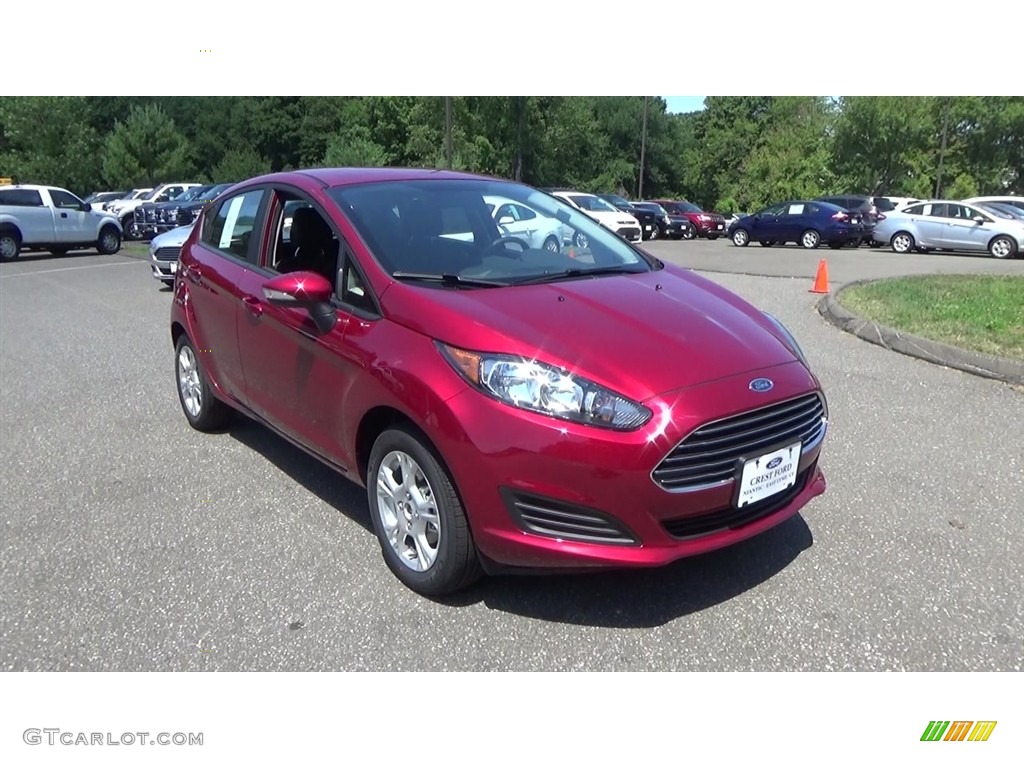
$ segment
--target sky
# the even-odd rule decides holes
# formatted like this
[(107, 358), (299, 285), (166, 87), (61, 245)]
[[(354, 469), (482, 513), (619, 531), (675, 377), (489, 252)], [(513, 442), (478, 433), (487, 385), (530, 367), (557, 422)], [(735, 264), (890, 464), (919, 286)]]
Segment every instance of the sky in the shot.
[(682, 113), (699, 111), (703, 110), (705, 96), (663, 96), (667, 104), (667, 111), (670, 113)]

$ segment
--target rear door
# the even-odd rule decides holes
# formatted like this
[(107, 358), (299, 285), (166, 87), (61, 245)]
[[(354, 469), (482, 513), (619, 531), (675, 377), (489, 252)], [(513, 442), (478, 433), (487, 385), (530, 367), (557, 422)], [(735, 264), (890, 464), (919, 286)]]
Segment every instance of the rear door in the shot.
[(217, 384), (232, 397), (246, 405), (245, 385), (238, 339), (237, 326), (246, 284), (259, 253), (259, 233), (268, 194), (264, 187), (251, 187), (239, 191), (215, 205), (204, 218), (199, 238), (183, 257), (181, 279), (185, 281), (191, 307), (190, 317), (194, 342)]
[(934, 248), (945, 248), (952, 247), (946, 242), (947, 207), (946, 203), (932, 203), (925, 208), (925, 214), (918, 219), (919, 243)]

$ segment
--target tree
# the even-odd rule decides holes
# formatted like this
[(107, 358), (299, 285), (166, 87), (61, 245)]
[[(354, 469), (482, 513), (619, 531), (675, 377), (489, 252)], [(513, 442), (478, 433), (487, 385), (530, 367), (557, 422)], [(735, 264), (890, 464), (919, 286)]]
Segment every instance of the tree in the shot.
[(130, 187), (143, 184), (152, 185), (171, 180), (182, 179), (191, 175), (194, 171), (190, 157), (188, 141), (158, 104), (134, 107), (125, 121), (118, 121), (106, 142), (103, 158), (103, 171), (108, 183), (116, 187)]
[(251, 147), (242, 148), (229, 150), (214, 168), (211, 175), (213, 182), (220, 183), (237, 182), (271, 172), (271, 162)]
[(330, 141), (322, 161), (322, 165), (332, 167), (379, 167), (388, 165), (390, 159), (388, 153), (383, 147), (369, 139), (363, 132), (354, 130), (344, 134), (339, 135)]
[(101, 182), (99, 155), (100, 137), (89, 123), (89, 108), (85, 98), (79, 97), (42, 96), (38, 97), (0, 97), (0, 175), (16, 177), (24, 183), (37, 183), (67, 188), (84, 196), (95, 190)]

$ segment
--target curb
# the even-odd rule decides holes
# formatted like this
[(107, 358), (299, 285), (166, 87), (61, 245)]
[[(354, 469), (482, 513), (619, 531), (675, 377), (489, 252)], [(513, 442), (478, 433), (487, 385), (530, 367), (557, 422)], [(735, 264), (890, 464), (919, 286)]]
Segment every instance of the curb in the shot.
[(855, 286), (873, 282), (878, 280), (861, 280), (846, 284), (834, 294), (830, 293), (823, 297), (816, 308), (823, 318), (840, 329), (869, 342), (899, 353), (935, 364), (1015, 385), (1024, 385), (1024, 363), (1004, 358), (996, 357), (908, 334), (870, 321), (853, 314), (839, 303), (839, 298), (844, 291)]

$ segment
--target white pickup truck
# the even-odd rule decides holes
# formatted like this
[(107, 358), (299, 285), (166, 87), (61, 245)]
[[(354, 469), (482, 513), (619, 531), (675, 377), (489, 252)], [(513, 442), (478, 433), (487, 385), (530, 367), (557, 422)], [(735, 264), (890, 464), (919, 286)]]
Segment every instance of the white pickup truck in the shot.
[(77, 248), (95, 248), (100, 254), (112, 254), (121, 249), (122, 229), (117, 217), (91, 210), (91, 206), (66, 190), (60, 188), (35, 185), (0, 185), (0, 261), (16, 259), (22, 250), (47, 250), (58, 256)]

